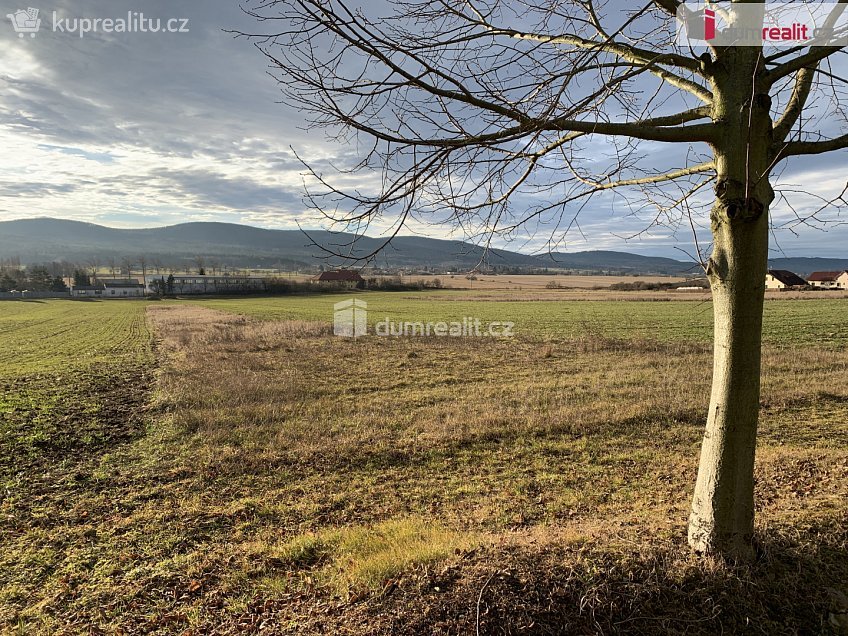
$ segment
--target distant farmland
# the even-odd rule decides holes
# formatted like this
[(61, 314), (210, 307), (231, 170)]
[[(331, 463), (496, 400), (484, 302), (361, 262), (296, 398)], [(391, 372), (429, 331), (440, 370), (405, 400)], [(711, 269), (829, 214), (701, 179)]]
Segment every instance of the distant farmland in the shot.
[(2, 418), (0, 622), (8, 633), (377, 634), (561, 632), (651, 633), (655, 620), (691, 634), (744, 633), (753, 621), (766, 633), (801, 633), (818, 624), (831, 605), (825, 589), (848, 579), (846, 516), (848, 512), (848, 338), (841, 299), (774, 300), (766, 304), (761, 436), (757, 469), (758, 541), (765, 556), (745, 573), (717, 563), (703, 570), (686, 549), (684, 531), (709, 392), (712, 318), (710, 302), (522, 301), (516, 290), (491, 303), (489, 291), (443, 291), (422, 293), (362, 293), (370, 320), (509, 320), (515, 322), (515, 338), (340, 338), (332, 336), (333, 305), (347, 295), (144, 302), (7, 302), (0, 305), (0, 414)]

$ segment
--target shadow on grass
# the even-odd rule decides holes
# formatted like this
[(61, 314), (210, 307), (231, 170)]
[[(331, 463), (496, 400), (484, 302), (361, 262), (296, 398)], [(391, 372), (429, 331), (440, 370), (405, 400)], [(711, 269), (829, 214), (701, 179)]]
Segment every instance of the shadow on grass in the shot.
[[(306, 471), (333, 472), (342, 471), (367, 474), (401, 468), (419, 468), (465, 456), (483, 455), (501, 449), (530, 444), (534, 453), (545, 453), (547, 444), (561, 441), (602, 440), (606, 449), (614, 450), (616, 440), (621, 445), (627, 445), (636, 439), (642, 447), (647, 439), (662, 440), (663, 451), (688, 452), (693, 442), (699, 440), (705, 423), (705, 415), (699, 410), (694, 409), (670, 414), (650, 414), (589, 424), (576, 424), (567, 421), (555, 422), (543, 429), (514, 429), (507, 425), (450, 438), (426, 446), (394, 441), (379, 445), (349, 444), (335, 446), (325, 453), (280, 453), (276, 465), (281, 468), (291, 464), (300, 464)], [(239, 456), (231, 466), (219, 466), (223, 474), (242, 473), (249, 469), (245, 463), (250, 458)], [(260, 470), (267, 470), (269, 460), (264, 456)]]
[(501, 634), (845, 634), (848, 624), (844, 595), (848, 593), (848, 530), (835, 518), (819, 526), (771, 531), (760, 537), (761, 556), (753, 566), (736, 566), (701, 560), (690, 554), (682, 537), (677, 544), (612, 547), (602, 545), (491, 550), (481, 554), (440, 581), (431, 579), (404, 587), (394, 598), (377, 600), (364, 611), (381, 616), (381, 632), (397, 634), (445, 634), (462, 633)]
[(761, 405), (765, 408), (769, 408), (777, 410), (782, 409), (805, 408), (812, 406), (848, 404), (848, 395), (837, 394), (830, 392), (819, 391), (819, 392), (809, 395), (800, 396), (782, 400), (777, 403), (770, 403), (763, 400)]

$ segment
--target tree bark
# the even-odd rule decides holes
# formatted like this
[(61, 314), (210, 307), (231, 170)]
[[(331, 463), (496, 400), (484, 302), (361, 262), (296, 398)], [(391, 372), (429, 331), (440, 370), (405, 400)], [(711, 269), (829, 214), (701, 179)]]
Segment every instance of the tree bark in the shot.
[(716, 65), (714, 87), (716, 98), (713, 117), (723, 128), (721, 140), (714, 145), (717, 173), (716, 200), (710, 217), (714, 243), (707, 273), (712, 289), (714, 316), (714, 366), (711, 398), (688, 531), (690, 545), (698, 552), (718, 554), (735, 560), (747, 560), (753, 557), (754, 503), (754, 463), (759, 409), (762, 321), (768, 253), (768, 207), (774, 196), (768, 178), (772, 132), (769, 95), (758, 90), (755, 79), (762, 70), (761, 59), (754, 50), (726, 49)]
[[(744, 560), (753, 556), (752, 544), (754, 511), (754, 462), (759, 408), (762, 318), (767, 260), (767, 210), (763, 208), (760, 219), (726, 224), (732, 226), (717, 233), (710, 271), (714, 313), (714, 364), (711, 400), (689, 526), (689, 543), (698, 552), (715, 553)], [(725, 204), (720, 201), (716, 203), (717, 213), (727, 214)]]

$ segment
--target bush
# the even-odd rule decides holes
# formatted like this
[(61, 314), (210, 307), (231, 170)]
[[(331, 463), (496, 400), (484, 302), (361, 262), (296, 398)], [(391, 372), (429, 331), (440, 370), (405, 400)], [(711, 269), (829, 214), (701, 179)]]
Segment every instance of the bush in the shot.
[(644, 281), (622, 282), (612, 284), (608, 289), (615, 291), (664, 291), (677, 289), (681, 287), (703, 287), (708, 290), (708, 286), (705, 281), (697, 280), (690, 280), (678, 283), (662, 282), (648, 282)]
[(428, 289), (442, 289), (442, 282), (438, 278), (430, 280), (420, 279), (413, 282), (405, 282), (399, 277), (393, 277), (379, 278), (373, 277), (368, 279), (366, 285), (367, 289), (377, 291), (422, 291)]

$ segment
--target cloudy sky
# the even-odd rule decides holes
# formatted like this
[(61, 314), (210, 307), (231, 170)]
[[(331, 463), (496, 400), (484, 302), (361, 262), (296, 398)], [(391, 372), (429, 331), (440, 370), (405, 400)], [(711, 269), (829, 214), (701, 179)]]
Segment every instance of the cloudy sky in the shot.
[[(117, 227), (145, 227), (211, 220), (285, 229), (318, 226), (314, 216), (304, 210), (302, 168), (291, 149), (316, 166), (350, 163), (356, 150), (326, 140), (323, 132), (309, 131), (301, 114), (285, 106), (263, 58), (245, 39), (234, 39), (225, 29), (257, 30), (257, 25), (231, 0), (73, 0), (32, 1), (41, 12), (42, 28), (36, 38), (18, 37), (7, 18), (0, 27), (0, 220), (46, 216), (94, 222)], [(618, 249), (641, 253), (681, 257), (679, 249), (691, 250), (691, 229), (657, 228), (629, 242), (623, 238), (644, 229), (645, 220), (622, 215), (614, 199), (598, 199), (581, 214), (581, 232), (567, 240), (567, 250)], [(61, 18), (118, 18), (139, 10), (147, 17), (188, 19), (189, 33), (75, 34), (53, 32), (53, 11)], [(826, 198), (837, 195), (847, 183), (848, 151), (788, 165), (780, 178), (789, 190), (812, 190)], [(777, 233), (774, 242), (787, 255), (848, 256), (848, 226), (833, 224), (824, 229), (806, 227)], [(778, 223), (790, 216), (789, 204), (802, 211), (818, 206), (814, 197), (789, 193), (789, 203), (779, 202), (773, 214)], [(450, 236), (450, 228), (414, 225), (409, 231), (439, 237)], [(2, 16), (21, 9), (3, 0)], [(512, 245), (526, 250), (537, 245), (531, 241)], [(364, 175), (363, 186), (376, 177)]]

